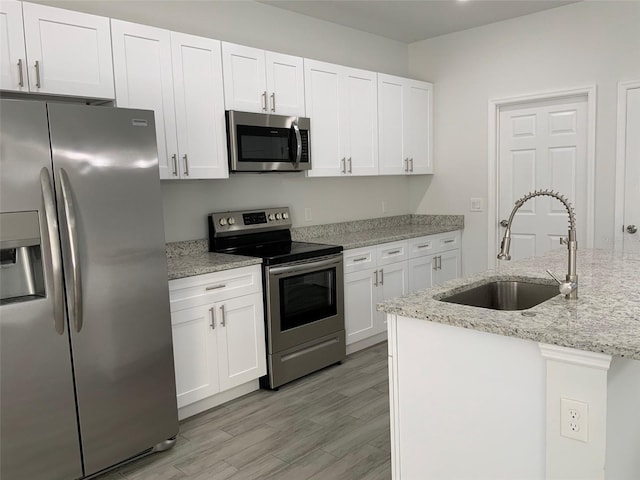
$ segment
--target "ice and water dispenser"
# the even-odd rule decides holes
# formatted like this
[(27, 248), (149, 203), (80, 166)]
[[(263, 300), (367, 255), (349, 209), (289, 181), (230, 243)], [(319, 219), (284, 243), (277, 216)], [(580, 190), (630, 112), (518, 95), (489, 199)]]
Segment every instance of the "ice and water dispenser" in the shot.
[(31, 300), (45, 296), (45, 292), (41, 246), (41, 238), (37, 211), (18, 212), (0, 213), (0, 305)]

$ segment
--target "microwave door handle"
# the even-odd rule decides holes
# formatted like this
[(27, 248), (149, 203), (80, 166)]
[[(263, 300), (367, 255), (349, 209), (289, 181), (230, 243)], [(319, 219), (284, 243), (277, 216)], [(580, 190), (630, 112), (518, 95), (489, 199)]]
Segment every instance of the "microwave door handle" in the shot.
[(298, 169), (300, 163), (302, 151), (302, 143), (300, 131), (296, 121), (292, 122), (292, 127), (296, 136), (297, 147), (296, 150), (296, 158), (294, 164), (296, 169)]

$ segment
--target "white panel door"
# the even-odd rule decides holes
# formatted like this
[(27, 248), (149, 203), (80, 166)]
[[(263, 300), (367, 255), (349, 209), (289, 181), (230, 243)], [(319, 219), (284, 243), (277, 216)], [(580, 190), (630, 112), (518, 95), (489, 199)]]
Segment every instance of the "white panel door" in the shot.
[(435, 256), (424, 256), (414, 259), (410, 259), (408, 263), (409, 271), (409, 293), (433, 287), (435, 283), (434, 275), (435, 273)]
[(217, 304), (215, 312), (218, 332), (218, 358), (221, 390), (223, 391), (242, 384), (260, 377), (266, 374), (266, 361), (264, 321), (261, 292), (231, 299)]
[(171, 47), (173, 71), (175, 106), (180, 172), (182, 178), (196, 179), (215, 178), (228, 178), (228, 169), (221, 52), (220, 41), (179, 33), (171, 32)]
[(378, 113), (379, 139), (379, 173), (386, 175), (396, 175), (408, 173), (408, 163), (404, 154), (405, 112), (406, 107), (403, 103), (406, 99), (405, 88), (406, 79), (378, 73)]
[(219, 384), (216, 333), (214, 319), (214, 305), (206, 305), (172, 312), (171, 316), (174, 358), (178, 406), (179, 408), (220, 392)]
[(22, 3), (14, 0), (4, 0), (0, 2), (0, 89), (5, 90), (29, 92), (29, 86), (27, 72), (27, 62), (24, 36), (22, 10)]
[(381, 313), (375, 310), (375, 304), (379, 301), (380, 292), (374, 281), (375, 275), (373, 269), (350, 273), (345, 275), (344, 295), (346, 342), (347, 345), (367, 338), (379, 332)]
[(354, 175), (378, 175), (378, 130), (377, 91), (377, 77), (375, 72), (366, 71), (343, 67), (341, 95), (340, 99), (342, 124), (345, 133), (342, 138), (343, 146), (342, 150), (347, 158), (347, 173)]
[(454, 250), (448, 251), (438, 255), (439, 259), (438, 260), (437, 284), (441, 284), (447, 281), (461, 277), (461, 257), (459, 248)]
[(225, 105), (226, 110), (234, 110), (250, 112), (267, 113), (267, 91), (265, 69), (265, 54), (264, 50), (223, 42), (222, 47)]
[(112, 20), (111, 25), (113, 44), (113, 56), (116, 92), (116, 103), (118, 107), (154, 110), (160, 175), (161, 179), (179, 179), (178, 151), (175, 119), (170, 31), (117, 20)]
[(623, 223), (624, 221), (623, 246), (625, 251), (640, 253), (640, 135), (640, 87), (627, 90), (626, 108), (625, 147), (625, 184), (624, 189), (625, 195)]
[[(385, 301), (408, 294), (409, 288), (409, 283), (408, 262), (404, 261), (386, 265), (379, 269), (379, 288), (381, 291), (379, 302)], [(375, 329), (375, 333), (385, 332), (387, 323), (386, 314), (377, 317), (378, 322)]]
[(312, 169), (307, 172), (307, 176), (340, 176), (344, 174), (344, 156), (341, 149), (341, 139), (344, 133), (340, 115), (340, 76), (341, 66), (305, 59), (305, 99), (307, 116), (311, 118), (311, 137), (310, 135)]
[(405, 151), (409, 159), (409, 174), (428, 174), (433, 173), (432, 142), (433, 135), (432, 118), (432, 84), (408, 79), (406, 88), (405, 113), (404, 129), (405, 133)]
[(113, 99), (114, 91), (111, 43), (109, 18), (24, 2), (23, 13), (27, 56), (29, 63), (30, 91), (42, 93)]
[[(587, 112), (585, 98), (506, 107), (500, 109), (499, 146), (499, 221), (508, 219), (516, 200), (531, 191), (541, 189), (551, 189), (563, 195), (572, 203), (579, 218), (585, 218), (587, 209)], [(537, 197), (528, 201), (518, 210), (512, 225), (511, 257), (516, 259), (540, 255), (552, 249), (560, 248), (559, 239), (568, 235), (568, 215), (562, 203), (550, 197)], [(584, 221), (577, 221), (578, 242), (586, 245), (586, 226)], [(498, 226), (498, 238), (502, 237), (505, 228)]]
[(269, 112), (281, 115), (301, 116), (305, 116), (304, 81), (304, 77), (303, 58), (272, 52), (265, 52), (265, 53), (266, 76)]

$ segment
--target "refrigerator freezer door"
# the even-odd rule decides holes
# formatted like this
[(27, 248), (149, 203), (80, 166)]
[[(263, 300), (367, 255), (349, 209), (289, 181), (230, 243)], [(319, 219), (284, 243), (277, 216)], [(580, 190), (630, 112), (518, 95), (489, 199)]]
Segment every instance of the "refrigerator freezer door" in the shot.
[[(0, 208), (3, 213), (37, 211), (41, 244), (36, 255), (42, 255), (42, 261), (46, 296), (25, 301), (0, 305), (0, 408), (1, 412), (0, 465), (0, 477), (4, 480), (40, 479), (47, 480), (67, 480), (82, 477), (82, 471), (68, 332), (62, 303), (58, 301), (59, 325), (56, 325), (55, 304), (56, 294), (61, 292), (55, 289), (53, 263), (60, 264), (61, 258), (52, 258), (51, 241), (57, 241), (49, 237), (41, 181), (41, 170), (50, 175), (51, 165), (46, 109), (44, 103), (2, 99), (0, 103)], [(16, 265), (5, 265), (0, 268), (0, 276)], [(56, 218), (50, 218), (50, 226), (55, 227)], [(57, 289), (63, 288), (60, 281)]]
[(48, 108), (66, 287), (81, 437), (86, 475), (90, 475), (132, 456), (136, 455), (177, 434), (178, 428), (162, 206), (153, 112), (62, 104), (49, 104)]

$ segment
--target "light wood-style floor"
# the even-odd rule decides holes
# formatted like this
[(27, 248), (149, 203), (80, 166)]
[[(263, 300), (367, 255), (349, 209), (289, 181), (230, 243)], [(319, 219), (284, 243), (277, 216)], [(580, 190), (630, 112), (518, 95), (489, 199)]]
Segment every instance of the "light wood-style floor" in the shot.
[(284, 386), (277, 392), (261, 390), (181, 422), (177, 444), (169, 451), (151, 455), (103, 476), (97, 480), (248, 480), (252, 479), (269, 480), (387, 480), (391, 478), (387, 354), (387, 344), (383, 343), (349, 356), (342, 365), (330, 367)]

